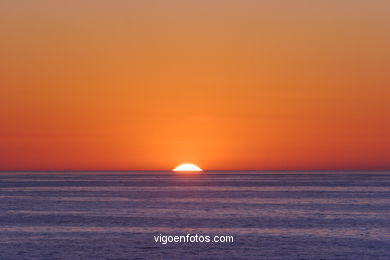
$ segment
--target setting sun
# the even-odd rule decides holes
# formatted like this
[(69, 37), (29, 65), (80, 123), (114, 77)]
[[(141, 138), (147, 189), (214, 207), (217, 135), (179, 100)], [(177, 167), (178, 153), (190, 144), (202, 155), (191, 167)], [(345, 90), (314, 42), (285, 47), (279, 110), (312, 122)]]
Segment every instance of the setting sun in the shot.
[(174, 169), (173, 170), (173, 171), (178, 172), (196, 172), (203, 171), (202, 169), (197, 166), (193, 164), (184, 163), (186, 164), (182, 164), (178, 166)]

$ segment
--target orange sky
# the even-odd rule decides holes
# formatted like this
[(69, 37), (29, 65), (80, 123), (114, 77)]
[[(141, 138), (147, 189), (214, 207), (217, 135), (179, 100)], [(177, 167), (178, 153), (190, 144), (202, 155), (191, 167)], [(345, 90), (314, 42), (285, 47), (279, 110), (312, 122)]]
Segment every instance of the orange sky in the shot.
[(143, 0), (135, 1), (24, 1), (2, 0), (0, 7), (0, 170), (126, 170), (141, 169), (146, 170), (171, 169), (181, 162), (193, 162), (206, 169), (390, 169), (390, 0), (291, 1), (222, 0), (154, 1)]

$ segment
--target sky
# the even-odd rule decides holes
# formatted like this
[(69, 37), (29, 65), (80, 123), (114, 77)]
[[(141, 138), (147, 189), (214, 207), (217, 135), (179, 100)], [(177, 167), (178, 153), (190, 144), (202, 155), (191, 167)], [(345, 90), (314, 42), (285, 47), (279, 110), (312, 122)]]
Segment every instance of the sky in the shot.
[(0, 170), (169, 170), (184, 162), (194, 163), (206, 170), (335, 170), (390, 170), (390, 0), (304, 0), (290, 1), (232, 0), (102, 1), (0, 0)]

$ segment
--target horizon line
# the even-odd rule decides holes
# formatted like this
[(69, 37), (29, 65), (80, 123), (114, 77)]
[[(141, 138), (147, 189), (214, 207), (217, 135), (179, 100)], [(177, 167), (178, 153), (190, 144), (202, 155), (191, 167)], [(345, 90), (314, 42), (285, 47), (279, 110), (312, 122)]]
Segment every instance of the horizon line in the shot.
[[(273, 172), (279, 172), (283, 171), (292, 172), (300, 171), (305, 172), (322, 172), (326, 171), (335, 172), (344, 172), (357, 171), (366, 172), (375, 171), (379, 172), (386, 171), (390, 171), (390, 168), (386, 169), (228, 169), (230, 170), (222, 169), (212, 169), (208, 170), (203, 169), (202, 172), (220, 172), (225, 171), (229, 172), (238, 171), (259, 171), (266, 172), (264, 171)], [(2, 172), (171, 172), (174, 170), (163, 169), (165, 170), (147, 170), (143, 169), (125, 170), (98, 170), (90, 169), (92, 170), (70, 169), (57, 169), (59, 170), (53, 169), (48, 170), (42, 169), (34, 169), (30, 170), (26, 169), (27, 170), (0, 170), (0, 174)]]

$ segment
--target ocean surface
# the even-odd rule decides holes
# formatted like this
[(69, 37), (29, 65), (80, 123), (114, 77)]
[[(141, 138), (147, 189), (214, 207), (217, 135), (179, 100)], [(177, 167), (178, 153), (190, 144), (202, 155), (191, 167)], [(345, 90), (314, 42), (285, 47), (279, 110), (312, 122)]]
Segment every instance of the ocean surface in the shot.
[[(244, 171), (240, 172), (206, 172), (199, 174), (174, 174), (169, 172), (0, 172), (0, 260), (50, 259), (89, 260), (108, 259), (113, 260), (136, 259), (376, 259), (390, 259), (390, 172), (269, 172)], [(234, 243), (156, 243), (154, 237), (161, 235), (186, 235), (233, 236)]]

